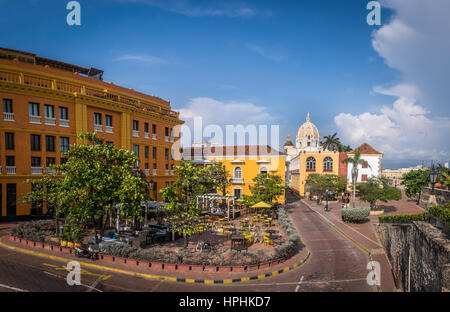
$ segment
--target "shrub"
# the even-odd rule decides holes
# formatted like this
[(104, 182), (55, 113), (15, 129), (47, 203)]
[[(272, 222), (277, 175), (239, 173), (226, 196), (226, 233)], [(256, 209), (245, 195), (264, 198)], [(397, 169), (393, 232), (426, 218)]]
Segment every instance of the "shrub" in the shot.
[(353, 208), (350, 207), (346, 208), (342, 208), (341, 212), (342, 216), (342, 219), (347, 222), (359, 222), (367, 218), (370, 214), (370, 207), (357, 207)]
[(450, 210), (448, 202), (447, 204), (443, 205), (434, 206), (430, 208), (428, 213), (429, 213), (430, 216), (441, 219), (444, 224), (446, 227), (450, 227)]
[(411, 214), (397, 215), (383, 216), (379, 217), (379, 222), (382, 223), (405, 223), (415, 221), (425, 221), (426, 219), (427, 214), (425, 213), (420, 213), (418, 214)]
[(101, 245), (100, 249), (101, 253), (108, 255), (109, 255), (120, 257), (127, 258), (131, 255), (129, 254), (135, 253), (139, 249), (128, 244), (124, 243), (116, 243), (108, 242), (101, 244)]
[(16, 237), (39, 242), (39, 241), (44, 242), (46, 236), (54, 236), (56, 232), (56, 220), (37, 220), (39, 221), (23, 222), (19, 223), (16, 227), (11, 228), (11, 234)]
[(281, 227), (286, 235), (286, 241), (279, 246), (275, 247), (275, 253), (273, 258), (276, 259), (285, 258), (289, 258), (295, 254), (297, 250), (300, 238), (291, 220), (288, 216), (284, 208), (280, 207), (278, 210), (278, 220)]

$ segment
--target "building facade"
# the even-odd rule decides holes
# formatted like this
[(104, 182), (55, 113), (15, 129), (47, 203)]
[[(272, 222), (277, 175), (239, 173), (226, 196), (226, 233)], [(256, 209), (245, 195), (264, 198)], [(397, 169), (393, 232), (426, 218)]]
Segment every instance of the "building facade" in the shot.
[(179, 118), (179, 113), (172, 110), (169, 102), (162, 99), (102, 81), (103, 71), (92, 68), (86, 68), (40, 57), (30, 53), (0, 48), (0, 97), (3, 108), (3, 114), (0, 118), (0, 217), (46, 213), (45, 204), (41, 211), (34, 211), (32, 205), (23, 203), (23, 196), (31, 191), (31, 186), (24, 182), (28, 179), (38, 178), (49, 172), (48, 165), (64, 162), (63, 154), (73, 144), (77, 142), (77, 134), (84, 132), (97, 132), (100, 137), (104, 138), (105, 143), (135, 152), (140, 160), (140, 167), (155, 183), (152, 196), (156, 195), (158, 190), (175, 181), (173, 171), (176, 163), (172, 158), (172, 144), (179, 138), (174, 137), (174, 127), (183, 123)]
[[(382, 172), (382, 163), (383, 153), (376, 150), (366, 142), (359, 146), (361, 158), (367, 162), (367, 165), (358, 165), (358, 172), (357, 183), (367, 182), (367, 179), (380, 177)], [(347, 170), (347, 179), (348, 183), (352, 184), (352, 177), (351, 173), (353, 168), (353, 164), (349, 163)], [(350, 158), (354, 156), (355, 150), (347, 154)]]
[[(272, 173), (281, 177), (284, 185), (285, 181), (285, 163), (286, 155), (268, 146), (212, 146), (204, 144), (192, 144), (195, 147), (183, 148), (182, 153), (182, 158), (186, 160), (190, 160), (200, 165), (206, 165), (213, 162), (220, 162), (224, 165), (226, 170), (231, 176), (231, 184), (226, 190), (226, 195), (234, 196), (239, 199), (244, 195), (251, 195), (250, 187), (253, 186), (253, 178), (262, 173)], [(278, 203), (284, 203), (285, 197), (283, 193), (278, 199)], [(220, 194), (223, 191), (219, 190)]]

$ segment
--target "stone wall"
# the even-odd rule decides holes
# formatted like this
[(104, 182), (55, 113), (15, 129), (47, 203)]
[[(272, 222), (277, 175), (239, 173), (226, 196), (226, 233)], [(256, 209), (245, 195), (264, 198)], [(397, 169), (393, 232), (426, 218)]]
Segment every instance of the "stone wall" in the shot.
[(411, 283), (410, 288), (410, 292), (419, 292), (430, 291), (434, 292), (447, 291), (450, 289), (450, 241), (444, 233), (427, 222), (416, 222), (406, 224), (395, 224), (383, 223), (375, 225), (377, 232), (393, 269), (394, 279), (400, 278), (399, 285), (404, 291), (408, 291), (408, 267), (410, 262), (410, 279)]
[(426, 187), (422, 189), (422, 191), (419, 206), (427, 210), (432, 206), (437, 205), (435, 204), (441, 205), (446, 203), (450, 201), (450, 191), (448, 190), (438, 189), (434, 189), (434, 195), (435, 199), (433, 198), (432, 197), (430, 201), (431, 192), (431, 188), (427, 187)]

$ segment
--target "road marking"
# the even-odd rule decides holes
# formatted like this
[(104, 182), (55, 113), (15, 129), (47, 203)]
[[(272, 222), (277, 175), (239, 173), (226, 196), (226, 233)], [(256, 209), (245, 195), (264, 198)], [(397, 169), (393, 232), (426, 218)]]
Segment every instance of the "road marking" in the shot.
[(150, 291), (150, 292), (154, 292), (160, 285), (162, 282), (163, 281), (159, 281)]
[(62, 277), (56, 274), (51, 273), (46, 271), (43, 271), (44, 273), (50, 275), (54, 277)]
[(22, 292), (29, 292), (26, 290), (21, 289), (6, 285), (2, 284), (0, 284), (0, 287), (6, 288), (8, 289), (17, 291)]
[(296, 289), (295, 287), (295, 292), (298, 292), (298, 290), (300, 286), (300, 285), (302, 282), (304, 278), (304, 276), (301, 276), (301, 277), (298, 283), (297, 284)]

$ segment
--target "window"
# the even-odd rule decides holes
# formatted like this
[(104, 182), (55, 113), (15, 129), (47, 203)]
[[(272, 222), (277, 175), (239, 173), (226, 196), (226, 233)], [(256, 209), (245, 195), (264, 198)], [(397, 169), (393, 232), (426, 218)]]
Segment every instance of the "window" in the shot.
[(39, 151), (41, 150), (40, 143), (40, 135), (32, 135), (34, 134), (30, 135), (31, 141), (31, 150), (34, 151)]
[(144, 123), (144, 132), (147, 133), (149, 132), (149, 124), (148, 123)]
[(6, 166), (9, 167), (14, 167), (15, 165), (15, 157), (13, 156), (6, 156)]
[(242, 171), (241, 167), (236, 167), (234, 170), (234, 179), (242, 179)]
[(47, 157), (46, 160), (46, 167), (50, 167), (48, 166), (53, 165), (56, 163), (56, 159), (52, 157)]
[(233, 194), (236, 199), (238, 199), (242, 197), (242, 189), (238, 188), (234, 189), (233, 190)]
[(316, 162), (314, 157), (308, 157), (306, 161), (306, 171), (315, 171), (316, 167)]
[(94, 144), (97, 145), (103, 145), (103, 141), (95, 141)]
[(5, 148), (8, 150), (14, 150), (14, 133), (5, 133)]
[(105, 115), (105, 125), (111, 127), (112, 127), (112, 116), (108, 115)]
[(62, 120), (66, 120), (70, 119), (68, 117), (68, 108), (66, 107), (59, 107), (59, 119)]
[(60, 151), (61, 153), (66, 152), (68, 152), (69, 148), (69, 138), (67, 137), (60, 137)]
[(157, 157), (157, 148), (155, 147), (152, 148), (153, 159), (156, 159)]
[(323, 162), (323, 170), (326, 171), (332, 171), (333, 169), (333, 159), (329, 157), (326, 157)]
[(31, 167), (41, 167), (41, 158), (39, 157), (32, 157), (31, 160)]
[(102, 125), (101, 114), (99, 113), (94, 113), (94, 124), (97, 125)]
[(39, 117), (40, 116), (39, 109), (39, 103), (31, 103), (30, 101), (29, 106), (29, 115), (31, 116), (35, 116)]
[(67, 158), (61, 158), (60, 161), (61, 166), (62, 165), (66, 163), (67, 163)]
[(268, 171), (267, 167), (264, 166), (260, 168), (259, 173), (262, 174), (264, 173), (265, 174), (269, 173), (268, 172)]
[(7, 216), (16, 216), (16, 184), (7, 184), (6, 187), (6, 192), (7, 192), (6, 196)]
[(166, 147), (165, 152), (165, 160), (169, 160), (169, 151)]
[(54, 106), (52, 105), (44, 105), (44, 108), (45, 118), (54, 118)]
[(8, 113), (13, 113), (12, 100), (10, 99), (3, 99), (3, 112)]
[(145, 169), (148, 170), (149, 168), (149, 164), (147, 163), (145, 163)]
[(137, 155), (135, 156), (139, 157), (139, 145), (133, 145), (133, 152)]
[(152, 134), (156, 134), (157, 130), (156, 126), (154, 123), (152, 126)]
[(366, 182), (368, 177), (367, 178), (367, 174), (362, 174), (361, 179), (362, 182)]
[(55, 152), (55, 137), (53, 136), (46, 136), (46, 151), (49, 152)]
[(169, 128), (167, 127), (165, 127), (165, 136), (169, 136)]
[(149, 158), (149, 147), (147, 146), (145, 146), (145, 158)]
[(133, 129), (134, 131), (138, 131), (139, 129), (139, 122), (135, 120), (133, 120)]
[(106, 146), (114, 146), (113, 142), (109, 141), (107, 141), (106, 144)]
[(153, 165), (153, 169), (156, 170), (157, 168), (157, 166), (155, 162)]
[[(31, 203), (31, 210), (30, 214), (33, 215), (40, 215), (42, 214), (43, 200), (44, 199), (39, 199), (41, 200), (33, 200)], [(32, 192), (35, 192), (39, 190), (40, 187), (42, 190), (42, 186), (37, 186), (39, 185), (32, 184)]]

